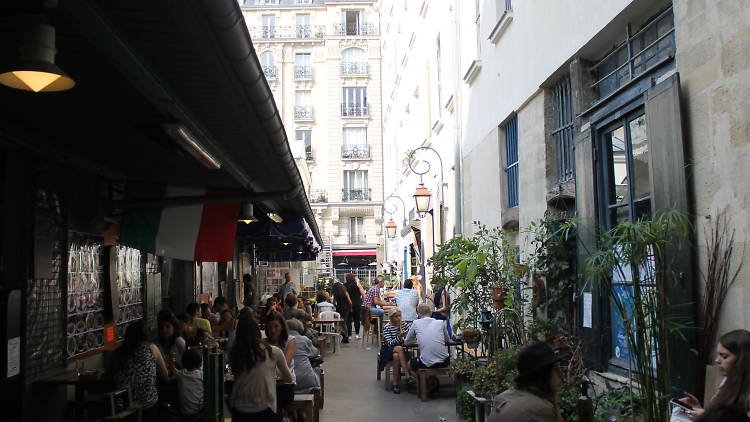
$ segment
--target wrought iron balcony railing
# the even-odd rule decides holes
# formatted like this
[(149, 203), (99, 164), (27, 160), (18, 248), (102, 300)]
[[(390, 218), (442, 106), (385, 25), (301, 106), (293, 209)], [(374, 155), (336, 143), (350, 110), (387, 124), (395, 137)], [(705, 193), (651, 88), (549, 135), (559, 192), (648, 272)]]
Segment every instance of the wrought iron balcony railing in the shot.
[(369, 108), (367, 104), (349, 104), (343, 103), (341, 106), (341, 115), (344, 117), (365, 117), (369, 116)]
[(311, 203), (327, 203), (328, 201), (327, 191), (323, 189), (311, 189), (309, 197)]
[(368, 62), (341, 62), (341, 72), (342, 76), (368, 76)]
[(274, 26), (265, 25), (261, 26), (247, 26), (252, 39), (293, 39), (297, 38), (310, 39), (320, 39), (324, 38), (326, 33), (324, 25), (303, 25), (281, 26)]
[(314, 161), (314, 157), (312, 148), (313, 147), (309, 146), (305, 148), (305, 159), (308, 161)]
[(295, 65), (295, 80), (311, 80), (312, 78), (312, 70), (311, 66), (301, 66), (297, 65), (296, 67)]
[(349, 189), (342, 189), (342, 201), (371, 201), (371, 189), (367, 188), (351, 188)]
[(370, 159), (370, 145), (366, 144), (361, 144), (359, 145), (342, 145), (342, 158), (355, 159)]
[(294, 116), (295, 120), (312, 120), (313, 114), (312, 106), (295, 106), (295, 111)]
[(376, 26), (372, 24), (342, 24), (334, 24), (334, 34), (338, 35), (347, 36), (355, 36), (374, 35), (378, 35)]
[(265, 75), (267, 80), (269, 80), (276, 79), (277, 75), (277, 71), (275, 65), (266, 65), (268, 66), (263, 66), (263, 71)]

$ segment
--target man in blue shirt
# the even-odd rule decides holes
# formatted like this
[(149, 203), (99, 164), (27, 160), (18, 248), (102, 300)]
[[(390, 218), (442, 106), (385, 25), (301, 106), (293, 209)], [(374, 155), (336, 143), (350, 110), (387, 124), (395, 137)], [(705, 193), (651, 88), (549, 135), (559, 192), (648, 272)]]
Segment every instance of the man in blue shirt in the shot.
[(410, 324), (418, 318), (416, 309), (419, 302), (419, 295), (417, 291), (413, 289), (413, 281), (410, 279), (406, 279), (403, 284), (404, 288), (396, 292), (394, 298), (397, 306), (402, 312), (402, 320)]

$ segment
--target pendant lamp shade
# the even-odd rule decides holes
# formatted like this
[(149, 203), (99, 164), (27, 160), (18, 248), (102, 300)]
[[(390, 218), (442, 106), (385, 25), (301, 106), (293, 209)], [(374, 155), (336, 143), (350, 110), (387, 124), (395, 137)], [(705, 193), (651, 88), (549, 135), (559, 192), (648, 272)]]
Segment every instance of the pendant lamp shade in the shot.
[(238, 216), (238, 221), (247, 224), (258, 221), (258, 219), (254, 216), (253, 211), (253, 203), (246, 203), (242, 205), (239, 217)]
[(32, 24), (24, 33), (22, 44), (19, 49), (20, 55), (18, 62), (2, 70), (0, 74), (0, 84), (16, 89), (37, 92), (50, 92), (67, 90), (75, 87), (75, 82), (53, 62), (57, 51), (55, 47), (55, 29), (51, 25), (41, 24)]
[(389, 239), (391, 239), (395, 238), (397, 227), (396, 223), (391, 219), (385, 225), (387, 235)]
[(413, 196), (415, 200), (416, 209), (422, 216), (429, 211), (429, 208), (431, 196), (431, 192), (425, 187), (423, 183), (420, 183)]

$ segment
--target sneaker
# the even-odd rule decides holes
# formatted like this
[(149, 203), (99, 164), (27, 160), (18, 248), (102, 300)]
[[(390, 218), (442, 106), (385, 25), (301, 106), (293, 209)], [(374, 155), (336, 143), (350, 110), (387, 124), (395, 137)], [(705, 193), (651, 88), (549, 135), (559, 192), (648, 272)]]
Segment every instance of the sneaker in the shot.
[(359, 340), (360, 339), (360, 335), (358, 334), (356, 334), (356, 339)]

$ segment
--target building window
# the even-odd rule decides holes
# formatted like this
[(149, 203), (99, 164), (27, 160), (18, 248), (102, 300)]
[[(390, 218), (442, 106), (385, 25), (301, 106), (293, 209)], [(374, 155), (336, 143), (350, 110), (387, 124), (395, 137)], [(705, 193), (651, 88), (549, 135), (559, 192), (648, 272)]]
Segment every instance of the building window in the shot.
[(343, 184), (342, 201), (370, 201), (370, 190), (368, 187), (368, 170), (345, 170), (343, 176)]
[(262, 15), (262, 33), (261, 37), (265, 39), (275, 38), (275, 33), (276, 29), (275, 22), (275, 15)]
[(311, 143), (311, 130), (297, 130), (295, 135), (297, 143), (304, 145), (305, 157), (306, 160), (311, 161), (313, 160), (313, 153)]
[(518, 165), (518, 120), (516, 115), (504, 126), (505, 138), (506, 163), (505, 170), (507, 178), (507, 194), (508, 208), (518, 207), (519, 203), (519, 188)]
[(340, 35), (365, 35), (364, 26), (364, 11), (358, 10), (342, 10), (341, 16), (342, 22), (341, 21)]
[(311, 53), (295, 53), (295, 80), (312, 80)]
[(349, 217), (349, 244), (358, 244), (365, 243), (364, 222), (364, 217)]
[(366, 159), (370, 158), (370, 147), (367, 143), (367, 127), (345, 127), (342, 131), (342, 158)]
[(343, 76), (368, 76), (368, 64), (365, 49), (351, 47), (342, 51), (341, 60), (341, 72)]
[(368, 116), (367, 97), (366, 87), (346, 87), (342, 89), (342, 101), (341, 110), (342, 116), (357, 116), (359, 117)]
[(573, 113), (571, 93), (570, 78), (567, 76), (554, 85), (553, 89), (554, 105), (554, 127), (552, 133), (555, 143), (555, 155), (557, 183), (563, 183), (573, 179), (574, 175), (573, 138)]
[(312, 120), (311, 91), (307, 90), (303, 91), (295, 91), (295, 120)]
[(605, 97), (659, 63), (672, 57), (675, 51), (674, 19), (671, 6), (649, 22), (632, 36), (628, 27), (625, 41), (618, 46), (592, 67), (596, 77), (596, 81), (592, 87), (596, 88), (600, 99)]
[(275, 64), (275, 60), (274, 56), (271, 52), (265, 51), (267, 52), (262, 53), (260, 57), (261, 66), (265, 75), (268, 80), (272, 79), (276, 79), (277, 75)]
[(312, 34), (310, 23), (310, 14), (296, 14), (296, 38), (311, 38)]

